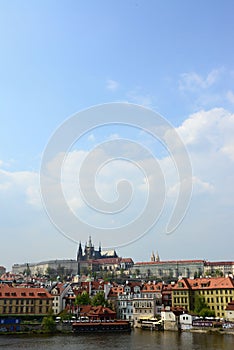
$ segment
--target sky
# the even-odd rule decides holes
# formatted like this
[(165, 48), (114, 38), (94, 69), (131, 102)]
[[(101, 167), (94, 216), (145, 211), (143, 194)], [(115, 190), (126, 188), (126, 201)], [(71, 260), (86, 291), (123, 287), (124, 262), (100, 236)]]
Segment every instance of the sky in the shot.
[[(124, 226), (128, 219), (132, 221), (143, 210), (149, 194), (145, 189), (146, 181), (149, 185), (151, 180), (159, 181), (151, 164), (152, 159), (156, 159), (162, 170), (165, 183), (165, 203), (161, 218), (149, 231), (136, 234), (132, 231), (118, 241), (116, 250), (120, 256), (132, 257), (134, 261), (149, 261), (152, 250), (159, 253), (161, 260), (186, 259), (233, 260), (234, 198), (234, 58), (233, 38), (234, 34), (234, 4), (232, 0), (218, 1), (145, 1), (141, 0), (99, 1), (13, 1), (0, 1), (0, 194), (0, 264), (10, 269), (13, 263), (33, 262), (61, 258), (75, 259), (79, 239), (84, 244), (88, 238), (88, 234), (70, 224), (73, 234), (62, 234), (51, 220), (41, 198), (40, 171), (45, 151), (56, 130), (62, 129), (66, 120), (93, 106), (112, 103), (136, 104), (161, 116), (171, 125), (182, 140), (191, 162), (193, 191), (187, 211), (181, 223), (171, 234), (167, 234), (165, 226), (169, 219), (178, 190), (178, 179), (170, 152), (151, 135), (132, 127), (124, 125), (103, 125), (87, 132), (66, 151), (66, 159), (63, 170), (63, 191), (72, 212), (96, 227), (112, 228), (116, 224)], [(77, 189), (77, 175), (84, 159), (89, 155), (93, 156), (83, 180), (87, 195), (94, 192), (88, 190), (94, 162), (99, 167), (96, 176), (97, 193), (108, 203), (112, 203), (118, 198), (115, 185), (124, 178), (135, 188), (132, 204), (115, 221), (111, 215), (98, 217), (92, 213)], [(115, 235), (108, 235), (106, 230), (99, 236), (93, 230), (89, 232), (96, 247), (101, 242), (104, 247), (111, 247), (111, 237), (115, 242)], [(63, 213), (52, 186), (46, 190), (62, 219)], [(141, 156), (136, 146), (140, 145), (152, 151), (151, 159)], [(161, 191), (160, 185), (149, 189), (155, 196), (155, 210)], [(48, 166), (52, 174), (62, 153), (58, 153)], [(111, 143), (120, 138), (132, 140), (135, 144), (117, 143)], [(140, 167), (129, 160), (137, 154)], [(95, 149), (104, 142), (108, 142), (108, 148)], [(95, 109), (89, 120), (97, 120)], [(115, 161), (109, 161), (112, 154), (118, 154)], [(80, 122), (82, 128), (87, 123), (81, 117)], [(142, 169), (150, 172), (145, 175)]]

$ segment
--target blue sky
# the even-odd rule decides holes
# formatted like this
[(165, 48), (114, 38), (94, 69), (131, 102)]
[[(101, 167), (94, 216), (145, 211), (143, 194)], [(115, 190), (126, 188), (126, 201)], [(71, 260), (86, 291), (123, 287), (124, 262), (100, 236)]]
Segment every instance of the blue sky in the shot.
[[(12, 263), (63, 257), (71, 258), (75, 257), (76, 245), (57, 233), (35, 198), (38, 190), (38, 177), (42, 154), (52, 133), (68, 117), (81, 110), (97, 104), (121, 101), (135, 103), (148, 107), (161, 114), (178, 129), (190, 153), (194, 174), (194, 193), (188, 214), (182, 224), (172, 236), (148, 234), (141, 240), (119, 251), (122, 256), (130, 255), (135, 260), (148, 260), (152, 249), (157, 250), (163, 259), (203, 258), (233, 260), (233, 214), (234, 202), (232, 186), (234, 166), (234, 148), (232, 139), (234, 104), (234, 51), (233, 47), (234, 27), (234, 5), (233, 1), (120, 1), (22, 1), (0, 1), (0, 121), (0, 206), (2, 214), (0, 218), (0, 228), (2, 239), (0, 264), (10, 267)], [(97, 141), (108, 138), (122, 130), (104, 130), (89, 138)], [(87, 151), (87, 139), (78, 145), (79, 150)], [(10, 246), (13, 254), (8, 254)]]

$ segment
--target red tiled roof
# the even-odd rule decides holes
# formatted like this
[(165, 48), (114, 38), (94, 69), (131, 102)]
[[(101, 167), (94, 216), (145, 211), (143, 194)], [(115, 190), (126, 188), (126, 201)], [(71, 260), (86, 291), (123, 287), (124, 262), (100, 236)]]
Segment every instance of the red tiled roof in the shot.
[(152, 293), (157, 292), (161, 292), (162, 288), (163, 284), (162, 286), (162, 283), (158, 283), (156, 284), (152, 283), (148, 284), (150, 283), (145, 283), (143, 287), (142, 288), (142, 292), (144, 293), (148, 292)]
[(115, 296), (117, 297), (118, 295), (123, 293), (124, 292), (124, 288), (121, 286), (114, 286), (116, 287), (111, 287), (110, 291), (109, 292), (108, 297), (112, 297)]
[(184, 278), (178, 281), (175, 285), (174, 290), (179, 289), (183, 290), (188, 289), (196, 290), (205, 289), (223, 289), (234, 288), (234, 284), (233, 280), (229, 277), (212, 277), (210, 278), (200, 278), (192, 279)]
[(12, 287), (4, 285), (0, 285), (0, 299), (15, 299), (19, 298), (21, 299), (25, 298), (30, 299), (46, 299), (50, 298), (51, 299), (53, 298), (46, 289), (42, 288), (38, 288)]
[(114, 315), (117, 313), (113, 311), (110, 308), (99, 305), (100, 306), (83, 305), (81, 306), (80, 307), (80, 315), (84, 315), (90, 317), (100, 317), (104, 315)]
[(177, 264), (192, 263), (204, 263), (204, 260), (170, 260), (168, 261), (156, 261), (150, 262), (152, 261), (148, 262), (138, 262), (134, 264), (136, 265), (161, 265), (173, 263), (173, 264)]
[(227, 266), (234, 265), (234, 262), (232, 261), (228, 261), (214, 262), (210, 262), (208, 261), (204, 264), (207, 266), (221, 266), (219, 265)]

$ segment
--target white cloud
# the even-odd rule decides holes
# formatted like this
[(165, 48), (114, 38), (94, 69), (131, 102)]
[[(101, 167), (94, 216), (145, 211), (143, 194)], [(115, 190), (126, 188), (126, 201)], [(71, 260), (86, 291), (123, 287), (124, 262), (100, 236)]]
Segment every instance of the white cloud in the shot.
[(95, 142), (96, 139), (95, 138), (94, 134), (90, 134), (88, 137), (88, 141)]
[(222, 70), (220, 69), (214, 69), (205, 77), (195, 72), (186, 73), (182, 73), (181, 76), (179, 83), (179, 89), (183, 91), (190, 90), (196, 90), (197, 88), (202, 89), (206, 89), (210, 87), (216, 83), (220, 75)]
[[(206, 111), (202, 110), (189, 116), (177, 129), (187, 148), (190, 156), (193, 169), (193, 182), (194, 188), (192, 200), (192, 204), (187, 225), (179, 227), (179, 232), (198, 231), (197, 243), (204, 234), (204, 220), (209, 230), (207, 235), (219, 230), (223, 227), (223, 239), (227, 241), (231, 237), (233, 224), (234, 192), (233, 182), (234, 166), (234, 115), (221, 107)], [(120, 216), (110, 217), (99, 216), (87, 207), (79, 192), (79, 180), (78, 175), (81, 164), (89, 152), (82, 150), (75, 150), (67, 154), (62, 174), (62, 183), (65, 197), (70, 208), (84, 220), (100, 227), (113, 227), (124, 224), (140, 213), (147, 199), (147, 192), (151, 184), (156, 182), (159, 188), (153, 188), (156, 206), (161, 187), (156, 174), (151, 171), (146, 179), (146, 174), (141, 172), (141, 168), (153, 169), (151, 165), (152, 159), (142, 159), (141, 154), (136, 154), (134, 147), (120, 149), (125, 157), (130, 159), (134, 154), (135, 160), (139, 160), (140, 168), (123, 160), (111, 161), (106, 164), (102, 163), (106, 155), (99, 151), (95, 153), (93, 158), (95, 163), (90, 164), (87, 170), (87, 178), (84, 183), (86, 192), (92, 195), (94, 185), (90, 183), (88, 175), (93, 173), (97, 193), (102, 200), (110, 203), (118, 198), (118, 182), (125, 178), (134, 190), (132, 202), (127, 203), (127, 212), (123, 211)], [(1, 225), (7, 227), (15, 223), (14, 231), (22, 231), (26, 228), (27, 232), (34, 232), (40, 228), (42, 208), (39, 191), (39, 175), (35, 172), (23, 171), (13, 172), (0, 169), (0, 185)], [(166, 208), (169, 208), (174, 199), (178, 194), (179, 187), (177, 173), (169, 154), (158, 161), (163, 173), (166, 184)], [(58, 176), (55, 172), (56, 165), (61, 163), (64, 154), (60, 154), (49, 164), (48, 171), (52, 178)], [(47, 189), (49, 195), (54, 197), (54, 205), (61, 209), (57, 199), (55, 189), (52, 187)], [(51, 230), (51, 225), (48, 220), (42, 229), (46, 232)], [(104, 166), (98, 168), (97, 174), (93, 172), (94, 167), (99, 164)], [(2, 223), (10, 212), (10, 222)], [(82, 234), (78, 231), (79, 239), (85, 239)], [(129, 200), (123, 191), (123, 200)], [(40, 233), (37, 240), (34, 245), (40, 243)], [(112, 135), (112, 141), (120, 135)], [(22, 218), (24, 218), (24, 226), (20, 226)], [(137, 134), (137, 142), (140, 142), (139, 134)], [(40, 254), (34, 258), (40, 260)], [(112, 149), (110, 147), (109, 151), (111, 156)], [(218, 255), (221, 245), (217, 249)], [(181, 257), (184, 251), (180, 251)]]
[(147, 107), (152, 107), (153, 101), (152, 96), (151, 96), (148, 94), (144, 94), (141, 89), (142, 88), (137, 88), (130, 91), (126, 94), (128, 99), (129, 99), (129, 102), (132, 102), (137, 104), (140, 105)]
[(221, 108), (215, 108), (207, 111), (203, 110), (193, 114), (187, 119), (183, 122), (181, 126), (177, 128), (177, 131), (186, 145), (193, 145), (197, 144), (197, 150), (204, 146), (206, 149), (212, 145), (216, 150), (224, 146), (232, 137), (232, 133), (234, 130), (234, 117), (230, 113), (225, 110)]
[(119, 84), (116, 80), (108, 79), (106, 82), (106, 88), (111, 91), (115, 91), (119, 88)]
[(230, 142), (229, 144), (227, 144), (221, 148), (221, 151), (226, 155), (233, 161), (234, 161), (234, 141)]
[(234, 92), (230, 90), (229, 90), (226, 95), (227, 99), (230, 103), (234, 104)]
[(116, 133), (112, 134), (108, 137), (108, 140), (115, 140), (120, 138), (120, 135)]
[(23, 196), (25, 204), (31, 204), (37, 207), (41, 207), (41, 202), (39, 190), (39, 175), (35, 172), (23, 171), (13, 172), (2, 170), (0, 168), (0, 191), (7, 197), (7, 195), (16, 196)]

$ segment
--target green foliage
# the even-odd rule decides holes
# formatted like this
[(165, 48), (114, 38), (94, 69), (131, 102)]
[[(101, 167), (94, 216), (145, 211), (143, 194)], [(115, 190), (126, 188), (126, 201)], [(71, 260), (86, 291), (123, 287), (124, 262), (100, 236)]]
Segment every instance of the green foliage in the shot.
[(61, 317), (62, 320), (67, 320), (71, 319), (72, 315), (71, 316), (70, 312), (68, 312), (65, 308), (64, 310), (60, 312), (59, 317)]
[(49, 316), (45, 316), (42, 321), (42, 329), (47, 332), (51, 332), (55, 331), (56, 325), (55, 321), (52, 315), (47, 315)]
[(204, 308), (200, 311), (199, 316), (200, 316), (204, 318), (205, 317), (213, 317), (215, 316), (215, 312), (214, 311), (209, 309), (210, 308)]
[(103, 292), (101, 291), (97, 293), (92, 299), (92, 304), (93, 306), (97, 306), (101, 305), (107, 307), (109, 307), (108, 301), (106, 300)]
[(209, 309), (209, 308), (205, 302), (203, 298), (197, 295), (196, 295), (195, 299), (194, 312), (198, 315), (202, 317), (213, 317), (215, 316), (215, 312), (214, 311)]
[(199, 296), (196, 295), (195, 300), (194, 308), (194, 312), (199, 315), (199, 314), (203, 308), (204, 309), (208, 307), (207, 306), (204, 300), (204, 299)]
[(91, 304), (91, 300), (88, 293), (84, 291), (83, 293), (82, 291), (82, 294), (76, 296), (75, 304), (78, 305), (89, 305)]

